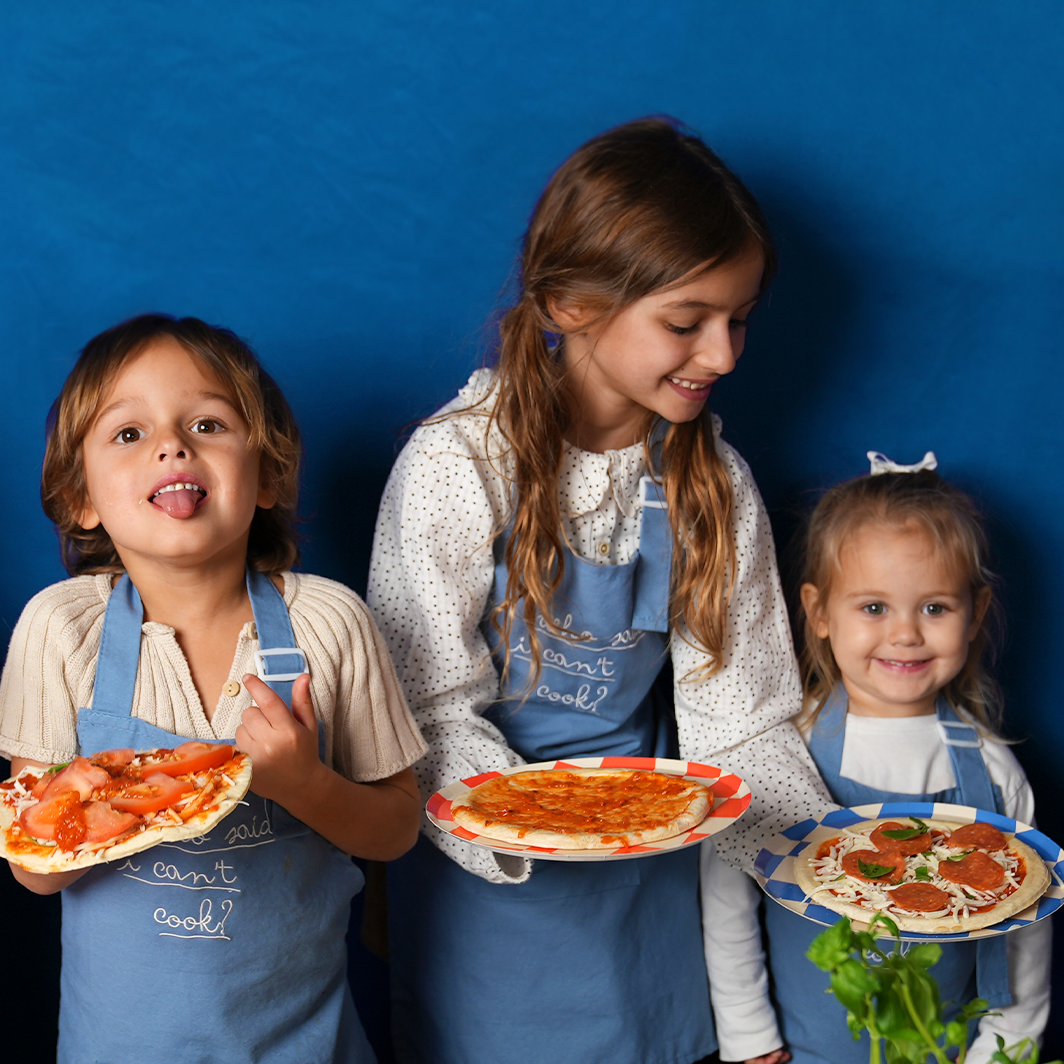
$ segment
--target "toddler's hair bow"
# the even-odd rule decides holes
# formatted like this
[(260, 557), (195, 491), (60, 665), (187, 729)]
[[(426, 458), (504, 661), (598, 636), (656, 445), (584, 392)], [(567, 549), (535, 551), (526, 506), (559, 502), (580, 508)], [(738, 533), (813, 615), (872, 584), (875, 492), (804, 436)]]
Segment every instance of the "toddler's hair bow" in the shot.
[(867, 451), (867, 457), (870, 462), (870, 475), (874, 476), (886, 473), (914, 473), (927, 470), (932, 471), (936, 469), (938, 464), (934, 452), (928, 451), (920, 462), (909, 465), (900, 464), (894, 462), (878, 451)]

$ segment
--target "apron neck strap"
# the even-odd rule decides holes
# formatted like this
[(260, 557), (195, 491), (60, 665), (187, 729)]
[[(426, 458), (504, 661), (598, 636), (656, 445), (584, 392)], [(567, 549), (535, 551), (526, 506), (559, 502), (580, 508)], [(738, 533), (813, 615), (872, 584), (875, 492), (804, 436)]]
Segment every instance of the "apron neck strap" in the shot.
[(981, 753), (982, 738), (976, 726), (961, 719), (944, 697), (939, 696), (936, 705), (939, 733), (948, 750), (955, 781), (961, 791), (961, 803), (991, 812), (998, 811), (992, 784)]
[(809, 748), (822, 774), (834, 778), (839, 776), (845, 739), (846, 722), (848, 710), (848, 697), (842, 682), (836, 685), (820, 710), (814, 722), (809, 738)]
[(256, 672), (291, 709), (293, 681), (302, 673), (308, 671), (306, 656), (295, 646), (295, 638), (284, 599), (268, 575), (247, 569), (247, 587), (255, 621), (260, 649), (255, 654)]
[(127, 575), (123, 574), (112, 590), (105, 612), (93, 691), (93, 708), (104, 712), (121, 716), (129, 716), (132, 710), (140, 649), (141, 632), (143, 621), (143, 607), (138, 591)]
[[(94, 684), (93, 709), (120, 716), (130, 716), (134, 700), (137, 671), (139, 665), (143, 611), (140, 595), (127, 574), (123, 574), (111, 592), (105, 613)], [(254, 654), (257, 674), (291, 707), (293, 680), (308, 668), (305, 656), (295, 645), (295, 638), (283, 597), (268, 576), (248, 569), (246, 582), (261, 649)]]

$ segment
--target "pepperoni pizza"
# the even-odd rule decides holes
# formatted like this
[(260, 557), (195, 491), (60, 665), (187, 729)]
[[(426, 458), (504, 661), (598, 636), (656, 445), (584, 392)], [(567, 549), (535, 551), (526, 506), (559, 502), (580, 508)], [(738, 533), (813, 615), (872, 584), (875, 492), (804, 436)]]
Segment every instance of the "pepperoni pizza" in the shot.
[(46, 770), (29, 767), (0, 785), (0, 856), (32, 872), (48, 873), (75, 870), (121, 858), (164, 842), (197, 837), (209, 831), (235, 807), (248, 789), (251, 777), (251, 758), (229, 746), (190, 741), (175, 748), (137, 753), (131, 749), (113, 750), (75, 759), (66, 765)]
[(1043, 860), (1029, 846), (985, 823), (959, 824), (911, 817), (907, 821), (875, 820), (858, 823), (814, 849), (810, 848), (796, 859), (796, 881), (813, 902), (864, 923), (877, 911), (891, 917), (900, 930), (927, 933), (959, 933), (993, 925), (1031, 906), (1045, 891), (1051, 881)]

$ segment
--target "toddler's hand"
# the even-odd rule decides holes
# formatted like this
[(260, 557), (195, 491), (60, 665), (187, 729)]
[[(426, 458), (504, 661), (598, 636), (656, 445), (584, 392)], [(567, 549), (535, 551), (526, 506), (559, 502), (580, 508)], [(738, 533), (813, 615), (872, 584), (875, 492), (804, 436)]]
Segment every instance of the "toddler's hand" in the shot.
[(277, 801), (286, 806), (286, 797), (307, 787), (314, 773), (323, 767), (318, 755), (318, 730), (310, 694), (310, 676), (303, 673), (293, 684), (293, 706), (291, 712), (282, 699), (262, 679), (246, 674), (242, 680), (255, 701), (244, 713), (235, 734), (236, 748), (251, 755), (253, 765), (251, 791), (259, 796)]
[(766, 1055), (748, 1059), (743, 1064), (783, 1064), (791, 1059), (790, 1053), (785, 1048), (779, 1048)]

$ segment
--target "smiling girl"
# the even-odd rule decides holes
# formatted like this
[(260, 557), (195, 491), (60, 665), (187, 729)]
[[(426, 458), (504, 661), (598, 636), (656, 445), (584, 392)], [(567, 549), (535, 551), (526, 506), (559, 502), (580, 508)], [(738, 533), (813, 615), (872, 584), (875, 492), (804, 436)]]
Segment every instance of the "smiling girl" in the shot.
[[(1030, 824), (1035, 813), (1031, 788), (1011, 749), (994, 735), (1000, 716), (998, 689), (984, 667), (995, 582), (988, 565), (988, 544), (979, 514), (970, 498), (938, 478), (932, 453), (916, 467), (901, 467), (870, 451), (873, 473), (838, 485), (825, 494), (811, 517), (806, 539), (806, 565), (801, 597), (805, 618), (805, 679), (812, 712), (802, 723), (812, 755), (835, 800), (846, 807), (885, 802), (941, 802), (975, 806)], [(938, 980), (941, 999), (957, 1007), (978, 995), (998, 1011), (982, 1019), (966, 1064), (989, 1062), (1000, 1034), (1010, 1046), (1026, 1035), (1038, 1039), (1048, 1017), (1050, 924), (1045, 920), (1000, 938), (948, 945), (931, 973)], [(758, 889), (717, 866), (708, 869), (703, 894), (707, 962), (722, 975), (714, 1001), (718, 1024), (740, 1055), (747, 1056), (779, 1044), (780, 1036), (767, 996), (757, 917)], [(783, 1038), (796, 1064), (864, 1064), (869, 1058), (868, 1034), (854, 1041), (846, 1027), (843, 1008), (828, 994), (827, 974), (816, 971), (804, 953), (821, 928), (775, 903), (765, 904), (768, 959)]]
[[(799, 709), (800, 691), (767, 516), (750, 473), (706, 408), (712, 387), (734, 370), (744, 347), (748, 319), (773, 273), (773, 247), (756, 200), (705, 144), (670, 121), (647, 118), (605, 133), (581, 147), (553, 176), (535, 208), (522, 250), (519, 298), (502, 320), (497, 366), (476, 372), (452, 403), (418, 429), (396, 462), (380, 508), (368, 597), (431, 751), (417, 766), (424, 795), (460, 779), (522, 763), (588, 755), (672, 756), (719, 765), (748, 779), (754, 800), (741, 825), (718, 843), (733, 861), (751, 863), (763, 836), (830, 805), (790, 717)], [(388, 870), (396, 1050), (402, 1061), (427, 1064), (554, 1063), (689, 1064), (716, 1049), (700, 935), (695, 848), (628, 861), (567, 864), (492, 853), (429, 828), (413, 852)]]
[[(350, 900), (363, 881), (349, 855), (386, 860), (403, 853), (415, 839), (419, 802), (410, 765), (424, 750), (370, 616), (356, 596), (338, 583), (289, 571), (297, 558), (294, 524), (300, 450), (297, 427), (280, 391), (237, 336), (194, 319), (148, 315), (123, 323), (89, 341), (63, 389), (49, 433), (42, 482), (44, 508), (57, 526), (71, 580), (52, 586), (29, 602), (15, 630), (0, 685), (0, 747), (16, 772), (26, 765), (44, 767), (109, 748), (172, 748), (187, 740), (232, 742), (252, 756), (253, 777), (248, 798), (210, 834), (87, 871), (37, 875), (11, 865), (16, 879), (37, 893), (63, 892), (59, 1061), (144, 1061), (146, 1037), (174, 1064), (216, 1060), (364, 1064), (373, 1060), (347, 990), (345, 938)], [(150, 991), (149, 1020), (137, 1006)]]

